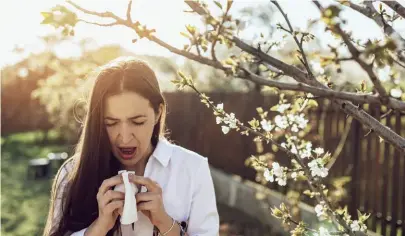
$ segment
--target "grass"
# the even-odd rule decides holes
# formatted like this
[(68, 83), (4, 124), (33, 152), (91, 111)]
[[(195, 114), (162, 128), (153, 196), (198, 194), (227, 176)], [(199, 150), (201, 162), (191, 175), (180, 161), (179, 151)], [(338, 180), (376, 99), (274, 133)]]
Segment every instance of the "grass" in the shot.
[(36, 132), (15, 135), (2, 139), (1, 145), (2, 149), (2, 157), (1, 174), (2, 182), (1, 205), (2, 210), (1, 219), (1, 235), (6, 236), (41, 235), (44, 227), (48, 211), (49, 199), (52, 179), (44, 180), (32, 180), (27, 176), (28, 164), (29, 160), (41, 157), (46, 157), (49, 152), (64, 152), (69, 151), (66, 146), (56, 145), (49, 145), (39, 146), (35, 144), (42, 137)]

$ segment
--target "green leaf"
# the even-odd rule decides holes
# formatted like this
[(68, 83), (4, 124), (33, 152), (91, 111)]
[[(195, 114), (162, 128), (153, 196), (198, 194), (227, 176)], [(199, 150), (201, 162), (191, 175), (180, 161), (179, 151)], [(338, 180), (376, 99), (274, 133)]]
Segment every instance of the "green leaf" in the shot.
[(259, 126), (260, 123), (259, 122), (256, 118), (253, 118), (252, 120), (248, 122), (249, 124), (252, 128), (252, 129), (256, 130)]
[(193, 38), (189, 35), (183, 32), (180, 32), (181, 35), (187, 38), (191, 39)]
[(54, 15), (50, 12), (43, 12), (39, 13), (45, 18), (48, 18), (53, 16)]
[(196, 27), (191, 25), (186, 25), (186, 28), (189, 33), (193, 35), (194, 35), (196, 31)]
[(312, 199), (313, 196), (311, 191), (307, 189), (308, 190), (306, 190), (302, 193), (304, 194), (311, 197)]
[(277, 110), (279, 106), (278, 104), (270, 108), (271, 111), (277, 111)]
[(217, 1), (214, 1), (215, 4), (221, 9), (222, 9), (222, 4)]
[(319, 106), (317, 101), (312, 99), (309, 99), (307, 105), (308, 108), (317, 107)]
[(49, 24), (53, 22), (53, 14), (49, 12), (41, 12), (41, 14), (44, 18), (42, 22), (40, 23), (43, 24)]

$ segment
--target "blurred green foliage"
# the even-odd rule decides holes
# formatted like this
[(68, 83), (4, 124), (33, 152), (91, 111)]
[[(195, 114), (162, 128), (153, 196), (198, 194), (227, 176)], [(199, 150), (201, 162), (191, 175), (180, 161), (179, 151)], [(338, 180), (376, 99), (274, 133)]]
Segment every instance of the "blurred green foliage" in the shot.
[(43, 230), (48, 212), (49, 199), (52, 181), (52, 179), (46, 180), (36, 180), (28, 179), (27, 173), (28, 163), (31, 159), (42, 157), (46, 157), (49, 152), (63, 152), (68, 151), (66, 146), (54, 145), (38, 146), (37, 142), (41, 140), (41, 132), (29, 132), (31, 133), (18, 134), (10, 136), (6, 141), (2, 140), (2, 156), (1, 175), (2, 183), (1, 206), (1, 235), (6, 236), (24, 236), (28, 235), (32, 236), (41, 235)]

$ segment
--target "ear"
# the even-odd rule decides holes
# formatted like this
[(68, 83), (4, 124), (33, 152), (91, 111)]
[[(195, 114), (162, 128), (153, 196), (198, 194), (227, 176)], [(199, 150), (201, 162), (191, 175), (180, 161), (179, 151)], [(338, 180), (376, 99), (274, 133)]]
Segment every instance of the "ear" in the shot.
[(158, 123), (164, 109), (164, 105), (162, 103), (159, 105), (158, 114), (156, 116), (155, 125)]

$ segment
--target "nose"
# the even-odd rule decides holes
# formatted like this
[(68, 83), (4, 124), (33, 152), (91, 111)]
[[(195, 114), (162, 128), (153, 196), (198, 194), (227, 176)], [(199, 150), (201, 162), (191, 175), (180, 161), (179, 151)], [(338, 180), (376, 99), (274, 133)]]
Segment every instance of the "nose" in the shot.
[(119, 136), (121, 136), (121, 140), (123, 144), (127, 144), (131, 142), (134, 137), (134, 135), (131, 131), (129, 127), (125, 124), (124, 124), (122, 125), (121, 126)]

